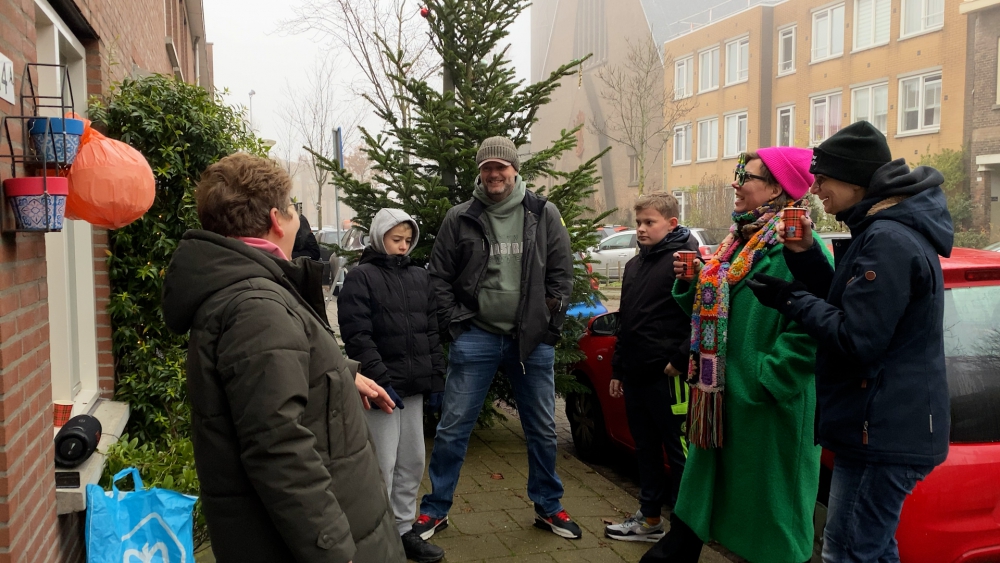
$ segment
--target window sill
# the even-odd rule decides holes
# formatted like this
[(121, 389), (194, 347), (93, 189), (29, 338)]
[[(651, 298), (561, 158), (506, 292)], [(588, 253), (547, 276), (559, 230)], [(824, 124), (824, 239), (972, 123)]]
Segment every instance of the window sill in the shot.
[(719, 86), (716, 86), (711, 88), (703, 90), (699, 90), (698, 93), (699, 95), (719, 90)]
[(691, 161), (689, 160), (685, 160), (687, 161), (676, 161), (672, 163), (672, 166), (679, 166), (690, 165)]
[(843, 57), (843, 53), (839, 54), (820, 59), (811, 60), (809, 65), (812, 65), (830, 61), (833, 60), (838, 59)]
[(925, 129), (898, 133), (893, 137), (897, 139), (916, 136), (932, 134), (936, 134), (940, 132), (940, 128)]
[(726, 83), (725, 87), (736, 86), (734, 85), (744, 84), (748, 82), (748, 78), (743, 79), (739, 80), (729, 83)]
[(72, 489), (56, 489), (56, 511), (58, 515), (86, 511), (86, 488), (88, 484), (97, 484), (104, 470), (105, 460), (104, 453), (112, 444), (116, 443), (124, 430), (130, 414), (128, 403), (109, 401), (100, 401), (93, 415), (101, 422), (102, 428), (101, 438), (97, 450), (94, 454), (81, 465), (71, 469), (56, 469), (55, 473), (80, 473), (80, 486)]
[(903, 36), (902, 33), (896, 42), (901, 42), (910, 39), (922, 36), (941, 31), (943, 30), (943, 23), (941, 26), (920, 31)]
[(722, 160), (729, 160), (736, 159), (743, 153), (738, 153), (736, 154), (723, 156)]
[(883, 42), (867, 46), (853, 49), (850, 52), (851, 55), (865, 51), (885, 46), (889, 44), (889, 41)]
[(796, 69), (791, 69), (791, 70), (780, 72), (777, 74), (777, 78), (785, 77), (787, 76), (794, 75), (796, 71)]
[(700, 163), (715, 162), (719, 160), (718, 157), (714, 157), (710, 158), (700, 158), (696, 160), (696, 163)]

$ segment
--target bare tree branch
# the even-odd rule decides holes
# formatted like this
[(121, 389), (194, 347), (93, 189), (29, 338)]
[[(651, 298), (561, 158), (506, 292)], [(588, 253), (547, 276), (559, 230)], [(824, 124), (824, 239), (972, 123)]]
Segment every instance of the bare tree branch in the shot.
[(668, 53), (662, 62), (657, 46), (649, 36), (638, 42), (627, 41), (628, 51), (624, 64), (602, 67), (598, 72), (598, 77), (603, 85), (599, 95), (605, 102), (607, 118), (600, 122), (592, 119), (588, 129), (626, 148), (630, 156), (634, 155), (638, 162), (638, 194), (643, 194), (651, 163), (655, 162), (669, 138), (669, 133), (677, 121), (693, 109), (693, 99), (675, 99), (673, 91), (667, 92), (664, 83), (664, 68), (671, 68), (674, 60)]

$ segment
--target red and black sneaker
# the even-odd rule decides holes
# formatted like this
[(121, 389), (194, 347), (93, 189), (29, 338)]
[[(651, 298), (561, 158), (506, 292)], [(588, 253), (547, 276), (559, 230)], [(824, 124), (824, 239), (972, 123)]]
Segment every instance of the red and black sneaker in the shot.
[(448, 527), (448, 517), (434, 518), (427, 514), (420, 514), (418, 518), (412, 526), (412, 530), (418, 534), (425, 541), (430, 539), (437, 531), (442, 530)]
[(561, 510), (553, 515), (547, 517), (542, 515), (536, 507), (536, 516), (534, 525), (539, 528), (548, 530), (561, 537), (569, 539), (578, 539), (582, 537), (582, 532), (580, 527), (573, 521), (565, 510)]

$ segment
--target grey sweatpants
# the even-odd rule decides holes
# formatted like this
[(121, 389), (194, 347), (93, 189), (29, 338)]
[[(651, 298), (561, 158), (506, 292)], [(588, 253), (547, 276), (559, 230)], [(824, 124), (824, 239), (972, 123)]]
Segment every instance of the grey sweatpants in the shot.
[(374, 407), (366, 413), (368, 422), (375, 444), (378, 461), (383, 475), (400, 536), (411, 530), (412, 524), (416, 517), (418, 488), (424, 472), (425, 464), (425, 448), (423, 432), (423, 398), (420, 394), (403, 398), (404, 408), (396, 408), (390, 415)]

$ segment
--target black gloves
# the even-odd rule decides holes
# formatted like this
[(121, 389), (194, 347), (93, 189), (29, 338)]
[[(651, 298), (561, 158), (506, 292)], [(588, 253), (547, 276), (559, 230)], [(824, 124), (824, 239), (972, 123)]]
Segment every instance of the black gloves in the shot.
[(796, 280), (791, 282), (771, 276), (758, 273), (753, 275), (751, 279), (746, 280), (746, 284), (753, 292), (762, 305), (781, 311), (791, 303), (790, 298), (793, 291), (807, 291), (806, 285)]
[[(395, 403), (395, 407), (400, 409), (405, 408), (402, 398), (398, 394), (390, 385), (386, 385), (384, 388), (390, 399)], [(373, 403), (376, 401), (373, 399), (368, 399)]]

